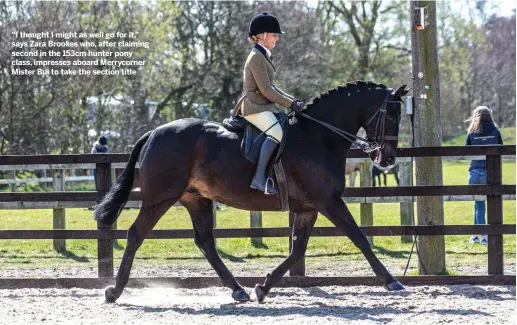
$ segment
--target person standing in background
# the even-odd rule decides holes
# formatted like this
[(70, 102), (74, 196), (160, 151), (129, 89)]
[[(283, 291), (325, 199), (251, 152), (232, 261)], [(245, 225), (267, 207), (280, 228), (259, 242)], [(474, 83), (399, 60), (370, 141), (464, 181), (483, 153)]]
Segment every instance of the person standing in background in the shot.
[[(478, 106), (472, 112), (471, 117), (465, 121), (470, 123), (467, 134), (465, 145), (472, 145), (476, 146), (483, 145), (502, 145), (503, 143), (501, 135), (493, 119), (491, 110), (486, 106)], [(472, 160), (469, 166), (468, 184), (486, 184), (486, 160)], [(485, 218), (486, 206), (485, 201), (475, 201), (474, 206), (474, 224), (485, 224)], [(472, 235), (469, 241), (472, 244), (479, 243), (485, 245), (489, 242), (486, 235)]]
[[(101, 135), (98, 139), (94, 144), (91, 150), (92, 155), (93, 154), (98, 153), (108, 153), (109, 151), (109, 149), (107, 145), (107, 140), (106, 136)], [(94, 182), (96, 183), (96, 169), (93, 169)]]

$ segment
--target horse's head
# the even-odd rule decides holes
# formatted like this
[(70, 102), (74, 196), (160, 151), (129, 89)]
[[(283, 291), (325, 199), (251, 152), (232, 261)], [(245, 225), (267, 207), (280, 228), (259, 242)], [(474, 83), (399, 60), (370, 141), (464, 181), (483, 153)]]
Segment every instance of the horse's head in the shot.
[(410, 89), (407, 89), (405, 84), (394, 92), (387, 91), (383, 100), (370, 107), (361, 114), (361, 122), (362, 126), (366, 131), (368, 141), (375, 142), (382, 147), (378, 150), (370, 153), (370, 157), (374, 163), (382, 167), (386, 167), (395, 163), (396, 152), (398, 141), (399, 126), (401, 117), (401, 109), (402, 97), (408, 93)]

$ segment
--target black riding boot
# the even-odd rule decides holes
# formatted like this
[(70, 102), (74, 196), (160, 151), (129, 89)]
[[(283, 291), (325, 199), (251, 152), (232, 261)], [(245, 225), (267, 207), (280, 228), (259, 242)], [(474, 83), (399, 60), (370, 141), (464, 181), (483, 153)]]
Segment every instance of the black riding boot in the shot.
[[(256, 171), (253, 179), (250, 185), (251, 188), (256, 189), (266, 194), (270, 195), (278, 193), (278, 190), (274, 186), (274, 184), (270, 184), (267, 186), (267, 182), (266, 169), (269, 161), (274, 152), (278, 145), (278, 142), (273, 138), (268, 136), (262, 145)], [(266, 192), (266, 185), (268, 190)]]

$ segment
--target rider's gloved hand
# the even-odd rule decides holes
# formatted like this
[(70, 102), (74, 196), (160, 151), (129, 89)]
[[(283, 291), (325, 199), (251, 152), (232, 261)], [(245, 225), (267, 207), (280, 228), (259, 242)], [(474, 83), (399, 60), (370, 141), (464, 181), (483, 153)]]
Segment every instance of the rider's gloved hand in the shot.
[(296, 113), (300, 113), (301, 111), (305, 109), (305, 105), (303, 101), (298, 99), (296, 99), (291, 103), (290, 108), (290, 109), (296, 112)]

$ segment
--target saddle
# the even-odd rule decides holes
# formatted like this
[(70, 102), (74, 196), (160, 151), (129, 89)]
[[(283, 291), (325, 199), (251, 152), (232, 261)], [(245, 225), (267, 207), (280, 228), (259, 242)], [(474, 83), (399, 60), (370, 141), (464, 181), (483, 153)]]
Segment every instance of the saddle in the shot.
[[(259, 159), (261, 147), (267, 136), (267, 135), (260, 130), (241, 116), (232, 114), (230, 118), (225, 119), (222, 124), (227, 130), (238, 133), (243, 132), (243, 139), (240, 147), (242, 156), (252, 163), (257, 164)], [(275, 157), (270, 161), (267, 174), (277, 182), (282, 206), (282, 211), (289, 211), (288, 201), (287, 184), (284, 170), (281, 161), (281, 156), (286, 146), (288, 120), (286, 115), (282, 113), (275, 114), (284, 134), (281, 142), (278, 147)]]

